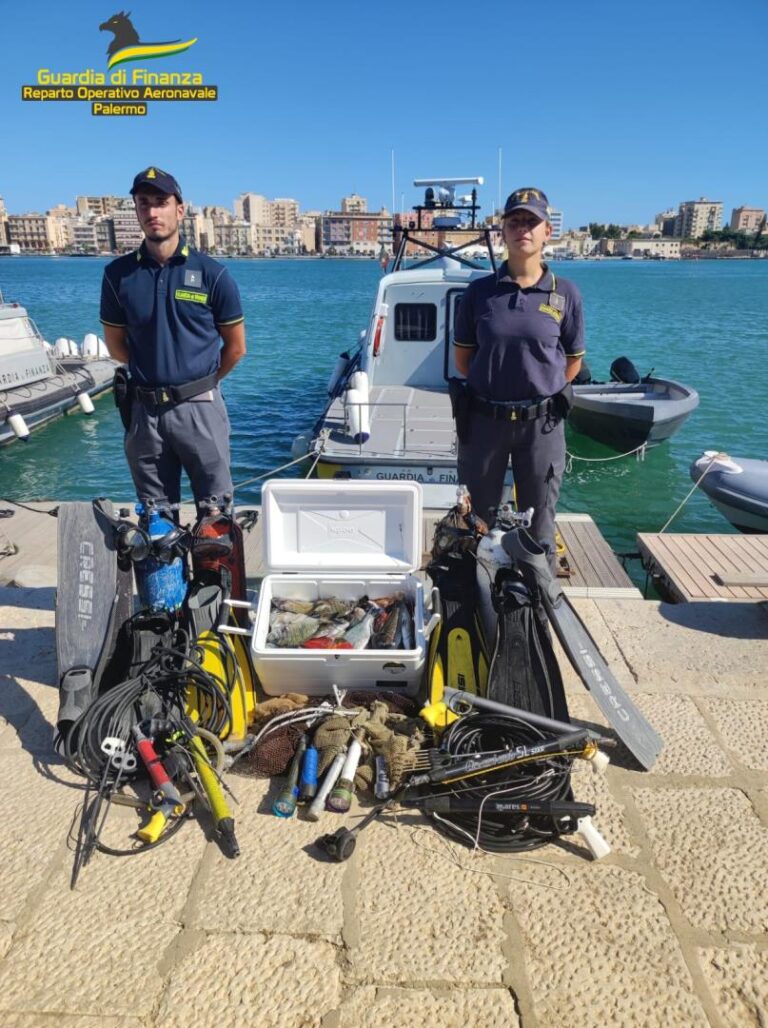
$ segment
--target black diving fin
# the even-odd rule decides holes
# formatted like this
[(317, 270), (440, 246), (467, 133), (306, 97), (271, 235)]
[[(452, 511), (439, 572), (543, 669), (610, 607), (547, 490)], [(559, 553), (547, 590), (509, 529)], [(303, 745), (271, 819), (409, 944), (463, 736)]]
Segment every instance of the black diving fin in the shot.
[(496, 639), (488, 677), (487, 697), (511, 707), (567, 722), (569, 715), (561, 674), (552, 646), (550, 633), (540, 604), (532, 602), (531, 592), (520, 578), (520, 574), (511, 568), (501, 568), (497, 573), (492, 592), (492, 602), (497, 615)]
[(109, 500), (60, 503), (58, 518), (58, 580), (56, 600), (56, 636), (60, 697), (57, 725), (62, 734), (77, 720), (103, 687), (111, 684), (119, 661), (119, 638), (121, 628), (130, 616), (132, 609), (133, 578), (131, 566), (120, 558), (115, 527), (118, 523)]
[(623, 743), (645, 769), (652, 767), (663, 747), (663, 740), (638, 709), (615, 678), (595, 642), (552, 575), (545, 552), (524, 529), (516, 529), (505, 534), (502, 539), (503, 548), (515, 563), (533, 596), (538, 594), (551, 623), (572, 665)]
[(488, 663), (486, 646), (476, 613), (476, 573), (474, 557), (469, 553), (447, 553), (439, 560), (433, 561), (426, 570), (439, 593), (441, 609), (441, 620), (430, 651), (430, 680), (429, 691), (432, 703), (442, 700), (443, 685), (479, 695), (485, 695), (488, 678)]

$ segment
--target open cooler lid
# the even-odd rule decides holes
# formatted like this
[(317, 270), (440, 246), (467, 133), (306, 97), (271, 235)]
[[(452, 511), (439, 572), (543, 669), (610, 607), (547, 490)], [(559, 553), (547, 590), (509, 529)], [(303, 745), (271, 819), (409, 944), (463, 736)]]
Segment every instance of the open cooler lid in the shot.
[(349, 482), (283, 479), (267, 481), (262, 493), (263, 550), (266, 567), (271, 572), (287, 571), (313, 572), (319, 569), (335, 572), (407, 572), (415, 570), (422, 561), (422, 491), (418, 482)]

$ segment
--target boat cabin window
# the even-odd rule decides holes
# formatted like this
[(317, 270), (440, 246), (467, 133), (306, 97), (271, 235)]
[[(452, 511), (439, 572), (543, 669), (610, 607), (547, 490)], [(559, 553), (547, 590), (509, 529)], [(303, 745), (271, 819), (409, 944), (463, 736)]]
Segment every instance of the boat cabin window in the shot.
[(396, 303), (394, 313), (394, 331), (395, 339), (401, 341), (432, 341), (436, 338), (437, 326), (437, 305), (429, 303)]

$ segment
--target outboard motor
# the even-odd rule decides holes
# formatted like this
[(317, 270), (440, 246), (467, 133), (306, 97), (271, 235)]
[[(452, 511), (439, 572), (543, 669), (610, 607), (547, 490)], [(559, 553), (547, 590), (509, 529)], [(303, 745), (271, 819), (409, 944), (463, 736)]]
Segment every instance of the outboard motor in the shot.
[(623, 356), (613, 361), (610, 367), (610, 373), (611, 381), (635, 385), (641, 383), (641, 377), (631, 360)]
[(577, 385), (584, 385), (592, 383), (592, 376), (591, 371), (586, 361), (583, 360), (579, 371), (572, 381), (572, 384)]

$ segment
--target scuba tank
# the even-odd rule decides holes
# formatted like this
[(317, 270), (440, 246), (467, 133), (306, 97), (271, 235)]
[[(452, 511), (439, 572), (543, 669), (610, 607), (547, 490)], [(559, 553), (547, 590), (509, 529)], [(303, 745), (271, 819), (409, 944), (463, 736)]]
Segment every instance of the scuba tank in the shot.
[(246, 580), (242, 529), (233, 516), (231, 495), (224, 495), (222, 504), (218, 504), (213, 496), (207, 505), (201, 507), (201, 514), (192, 533), (192, 558), (194, 579), (210, 580), (224, 570), (230, 575), (230, 594), (233, 599), (246, 600)]
[[(213, 496), (207, 505), (201, 508), (201, 514), (192, 534), (192, 551), (193, 579), (197, 584), (219, 584), (229, 597), (236, 600), (247, 600), (243, 534), (242, 529), (234, 517), (231, 496), (225, 494), (220, 505)], [(235, 617), (242, 627), (247, 627), (247, 612), (243, 609), (234, 609)]]
[(151, 501), (146, 505), (138, 503), (134, 509), (139, 517), (139, 527), (145, 534), (150, 546), (150, 552), (145, 558), (134, 563), (134, 571), (140, 602), (144, 608), (154, 611), (174, 611), (182, 607), (187, 589), (184, 558), (179, 543), (185, 533), (170, 517), (166, 511), (155, 508)]

